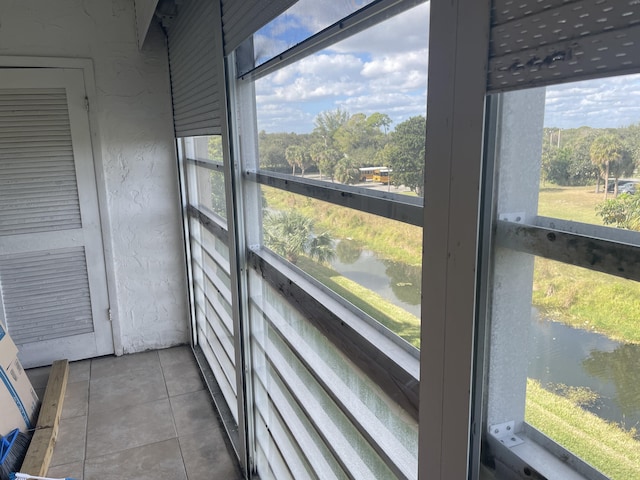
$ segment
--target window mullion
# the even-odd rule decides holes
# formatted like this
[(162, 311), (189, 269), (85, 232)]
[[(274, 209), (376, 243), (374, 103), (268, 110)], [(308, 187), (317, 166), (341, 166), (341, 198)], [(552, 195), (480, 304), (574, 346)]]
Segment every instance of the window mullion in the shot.
[(570, 264), (640, 282), (640, 247), (610, 240), (590, 237), (554, 229), (530, 225), (524, 225), (512, 222), (499, 221), (497, 226), (496, 243), (500, 246)]
[(435, 479), (468, 478), (470, 463), (477, 463), (479, 459), (469, 459), (472, 372), (477, 288), (475, 274), (478, 263), (478, 232), (482, 167), (483, 132), (490, 8), (490, 1), (458, 0), (447, 2), (433, 2), (431, 8), (429, 67), (425, 180), (424, 237), (423, 255), (421, 356), (420, 453), (419, 477)]

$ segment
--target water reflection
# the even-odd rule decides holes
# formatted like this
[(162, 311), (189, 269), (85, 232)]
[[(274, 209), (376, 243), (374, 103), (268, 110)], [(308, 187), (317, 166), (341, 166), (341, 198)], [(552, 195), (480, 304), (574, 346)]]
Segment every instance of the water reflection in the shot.
[(337, 257), (342, 264), (349, 265), (354, 263), (360, 258), (362, 251), (362, 247), (360, 243), (354, 240), (350, 239), (345, 239), (339, 241), (336, 246), (336, 253)]
[(331, 267), (336, 271), (347, 278), (378, 294), (391, 303), (404, 309), (420, 318), (421, 286), (421, 271), (420, 267), (387, 260), (380, 260), (375, 253), (362, 247), (358, 242), (351, 240), (340, 240), (336, 245), (336, 257), (331, 263)]
[(387, 266), (386, 273), (389, 278), (391, 288), (396, 297), (403, 302), (413, 305), (418, 305), (421, 300), (421, 271), (420, 267), (405, 264), (391, 261), (384, 260), (383, 263)]
[[(531, 324), (531, 342), (529, 354), (529, 377), (540, 381), (543, 386), (556, 386), (585, 387), (597, 394), (597, 401), (583, 407), (606, 420), (612, 421), (628, 429), (640, 429), (640, 345), (622, 343), (614, 341), (603, 335), (570, 327), (541, 317), (534, 311), (533, 320)], [(640, 439), (640, 431), (636, 431), (636, 437)]]
[[(615, 401), (621, 411), (626, 428), (636, 428), (640, 427), (640, 373), (640, 346), (632, 344), (622, 344), (612, 351), (593, 351), (588, 358), (583, 361), (584, 369), (593, 376), (604, 381), (610, 381), (615, 385), (616, 393)], [(628, 425), (628, 419), (639, 418), (633, 423)]]

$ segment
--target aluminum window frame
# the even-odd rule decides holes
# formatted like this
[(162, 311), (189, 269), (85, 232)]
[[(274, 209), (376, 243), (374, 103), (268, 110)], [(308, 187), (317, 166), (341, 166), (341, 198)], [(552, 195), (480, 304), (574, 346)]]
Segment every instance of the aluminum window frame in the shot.
[[(239, 269), (250, 268), (262, 275), (266, 281), (280, 290), (291, 307), (311, 318), (311, 324), (320, 328), (331, 339), (333, 344), (366, 372), (367, 376), (390, 398), (394, 400), (417, 423), (419, 415), (419, 355), (418, 350), (305, 273), (293, 268), (283, 259), (262, 246), (261, 209), (254, 206), (261, 205), (261, 185), (266, 185), (326, 201), (344, 207), (422, 227), (423, 199), (382, 192), (372, 192), (367, 189), (293, 177), (259, 169), (254, 81), (260, 77), (285, 66), (287, 62), (273, 61), (262, 65), (249, 75), (240, 75), (237, 70), (253, 63), (252, 37), (227, 58), (227, 70), (230, 105), (230, 137), (234, 148), (233, 173), (236, 184), (233, 201), (237, 219), (243, 222), (245, 251), (244, 262), (239, 262)], [(390, 4), (399, 12), (423, 2), (412, 0), (382, 0), (374, 3), (387, 6), (374, 14), (365, 6), (367, 20), (350, 25), (342, 24), (340, 35), (326, 37), (324, 45), (353, 34), (388, 19)], [(300, 52), (288, 58), (290, 63), (312, 53), (318, 47), (317, 38), (312, 37), (293, 48)], [(361, 434), (367, 438), (366, 426), (360, 425)], [(255, 441), (247, 448), (256, 449)], [(250, 457), (255, 458), (256, 452), (252, 450)], [(251, 366), (245, 376), (251, 376)]]
[[(244, 164), (238, 167), (242, 172), (242, 182), (245, 192), (255, 190), (251, 193), (245, 193), (246, 197), (260, 198), (259, 187), (264, 185), (332, 203), (338, 206), (376, 215), (412, 225), (422, 227), (423, 199), (393, 193), (373, 191), (365, 188), (307, 179), (260, 169), (256, 152), (253, 164)], [(315, 52), (320, 41), (324, 47), (386, 20), (390, 14), (389, 9), (396, 14), (426, 1), (424, 0), (381, 0), (370, 4), (346, 18), (356, 17), (353, 22), (338, 22), (326, 30), (331, 30), (340, 27), (340, 36), (331, 35), (323, 31), (296, 45), (296, 54), (289, 57), (290, 62), (282, 62), (279, 56), (259, 66), (249, 75), (231, 75), (241, 87), (251, 85), (259, 78)], [(303, 293), (308, 301), (328, 315), (335, 315), (335, 312), (329, 312), (324, 304), (316, 299), (314, 293), (321, 295), (329, 290), (304, 272), (294, 272), (285, 260), (261, 246), (261, 221), (249, 220), (245, 217), (245, 222), (253, 221), (253, 231), (248, 242), (251, 246), (248, 265), (258, 271), (268, 270), (274, 277), (280, 272), (287, 271), (298, 278), (307, 280), (309, 292)], [(404, 351), (417, 360), (417, 349), (372, 319), (349, 304), (350, 314), (368, 324), (372, 321), (378, 325), (375, 329), (384, 337), (395, 336)], [(250, 37), (236, 53), (235, 65), (243, 65), (254, 60)], [(255, 115), (254, 97), (240, 100), (245, 114)], [(342, 348), (348, 354), (352, 348), (359, 348), (360, 340), (346, 336), (347, 345)], [(247, 150), (257, 147), (257, 141), (252, 148), (246, 137), (246, 124), (240, 127), (245, 134), (240, 149), (245, 151), (244, 162)], [(383, 384), (385, 375), (382, 368), (378, 377), (373, 378)], [(415, 377), (415, 370), (405, 366), (406, 373)], [(380, 359), (383, 367), (395, 368), (392, 364)], [(371, 337), (370, 344), (374, 348), (379, 339)], [(284, 294), (290, 299), (295, 299), (295, 294)], [(410, 394), (417, 400), (418, 394), (416, 390)], [(417, 402), (413, 407), (417, 419)], [(341, 299), (343, 306), (349, 303)], [(257, 139), (257, 129), (253, 133)], [(340, 297), (332, 292), (334, 297)]]
[[(503, 115), (502, 110), (505, 94), (493, 94), (488, 101), (494, 105), (493, 114), (487, 119), (489, 131), (494, 131), (485, 155), (490, 172), (485, 180), (488, 191), (484, 203), (484, 211), (488, 212), (485, 223), (485, 249), (479, 287), (484, 300), (479, 309), (479, 323), (484, 333), (478, 339), (478, 367), (476, 373), (476, 416), (481, 419), (483, 441), (497, 461), (499, 475), (511, 475), (505, 478), (521, 478), (538, 475), (544, 478), (603, 480), (608, 478), (571, 451), (558, 444), (524, 420), (524, 404), (527, 398), (522, 394), (522, 404), (503, 394), (513, 389), (514, 375), (526, 381), (527, 371), (522, 366), (510, 375), (498, 375), (491, 388), (497, 387), (499, 394), (489, 392), (484, 409), (480, 407), (480, 398), (487, 397), (486, 375), (491, 375), (491, 353), (490, 337), (502, 334), (492, 330), (494, 320), (490, 296), (493, 285), (496, 249), (531, 256), (536, 256), (635, 281), (640, 281), (640, 233), (622, 229), (542, 216), (523, 211), (503, 211), (497, 204), (498, 192), (493, 189), (492, 182), (500, 177), (500, 146), (495, 146), (504, 140), (504, 125), (530, 128), (531, 112), (524, 114), (517, 109), (523, 105), (533, 106), (536, 100), (533, 92), (534, 98), (507, 100), (509, 113)], [(505, 419), (500, 417), (505, 409), (514, 426), (513, 432), (520, 444), (503, 443), (489, 432), (494, 424), (503, 424)], [(530, 142), (536, 141), (519, 132), (509, 134), (518, 139), (518, 149), (522, 151), (537, 147)], [(495, 361), (513, 363), (513, 357), (507, 358), (498, 343), (499, 352)], [(539, 175), (529, 178), (536, 191), (539, 187)], [(497, 395), (500, 399), (498, 408), (490, 404)], [(517, 193), (507, 191), (506, 196), (514, 197)], [(519, 179), (527, 173), (520, 172)], [(538, 207), (536, 195), (535, 212)], [(528, 89), (522, 91), (526, 96)], [(513, 169), (513, 164), (506, 167)]]

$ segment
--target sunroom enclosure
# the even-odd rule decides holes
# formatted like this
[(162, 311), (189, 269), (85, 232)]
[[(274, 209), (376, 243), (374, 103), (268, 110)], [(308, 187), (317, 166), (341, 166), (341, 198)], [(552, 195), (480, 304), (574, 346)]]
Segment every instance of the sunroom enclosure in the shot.
[[(0, 0), (0, 294), (0, 319), (20, 341), (35, 340), (29, 358), (35, 366), (53, 355), (77, 358), (113, 353), (117, 355), (191, 343), (246, 477), (273, 478), (539, 478), (640, 478), (638, 377), (639, 245), (636, 182), (640, 189), (639, 12), (636, 0), (380, 0), (355, 2), (287, 0), (78, 1)], [(82, 296), (77, 325), (46, 323), (47, 338), (17, 322), (22, 277), (41, 275), (52, 286), (59, 265), (103, 265), (101, 298), (70, 281), (68, 298), (45, 292), (58, 303)], [(23, 215), (17, 195), (44, 203), (44, 218), (55, 207), (44, 200), (60, 195), (71, 220), (59, 232), (34, 244), (64, 251), (30, 256), (30, 242), (11, 226)], [(57, 133), (32, 133), (33, 87), (55, 117), (39, 122)], [(74, 180), (96, 200), (94, 217), (85, 217), (83, 193), (75, 201)], [(77, 208), (101, 238), (90, 246), (77, 221)], [(54, 177), (52, 189), (21, 185), (33, 179)], [(73, 136), (79, 117), (90, 126), (82, 143)], [(77, 82), (35, 85), (56, 76)]]
[[(319, 17), (315, 24), (314, 10), (303, 1), (290, 6), (275, 2), (267, 15), (238, 20), (239, 10), (222, 1), (218, 59), (224, 57), (227, 90), (218, 128), (188, 134), (178, 140), (187, 191), (197, 329), (229, 410), (227, 417), (244, 465), (269, 478), (415, 478), (419, 473), (440, 478), (478, 477), (482, 450), (486, 466), (501, 478), (539, 474), (549, 478), (602, 478), (599, 469), (616, 478), (616, 468), (634, 460), (621, 457), (613, 470), (598, 463), (591, 450), (565, 443), (541, 421), (527, 416), (541, 398), (528, 379), (526, 347), (530, 319), (533, 254), (634, 279), (632, 264), (636, 249), (616, 243), (638, 244), (637, 235), (610, 228), (584, 229), (568, 211), (548, 220), (537, 213), (543, 139), (544, 86), (633, 70), (635, 8), (628, 2), (526, 2), (465, 5), (464, 12), (435, 3), (379, 1)], [(328, 230), (335, 249), (355, 245), (355, 266), (363, 252), (358, 242), (360, 225), (370, 223), (387, 232), (402, 232), (408, 246), (413, 228), (424, 229), (421, 289), (420, 340), (403, 323), (404, 313), (385, 315), (384, 309), (371, 308), (383, 294), (342, 260), (315, 254)], [(396, 86), (396, 108), (387, 112), (362, 102), (362, 92), (347, 82), (387, 62), (397, 68), (385, 70), (385, 81)], [(413, 119), (427, 114), (424, 180), (414, 184), (398, 143)], [(425, 35), (431, 18), (430, 44), (396, 57), (370, 40), (368, 50), (357, 43), (370, 33), (382, 43), (413, 46), (417, 34), (404, 17), (421, 24)], [(593, 243), (580, 243), (580, 235), (603, 242), (598, 248), (613, 249), (624, 266), (587, 264)], [(401, 110), (407, 97), (415, 105), (426, 100), (407, 83), (425, 73), (429, 57), (429, 98), (426, 110)], [(295, 219), (308, 222), (306, 251), (293, 254), (285, 244)], [(539, 226), (553, 239), (569, 237), (556, 250), (517, 237), (534, 234)], [(386, 188), (377, 188), (356, 172), (388, 170)], [(364, 142), (363, 132), (373, 125), (383, 140)], [(413, 283), (408, 269), (402, 278), (390, 277), (397, 289)], [(317, 79), (325, 78), (316, 106), (309, 107)], [(502, 432), (516, 435), (512, 445), (500, 438)], [(533, 230), (508, 228), (509, 222), (530, 226)], [(352, 63), (331, 63), (339, 53)], [(351, 231), (341, 223), (341, 217), (351, 220)], [(528, 89), (517, 95), (500, 92)], [(375, 256), (375, 246), (363, 249)]]

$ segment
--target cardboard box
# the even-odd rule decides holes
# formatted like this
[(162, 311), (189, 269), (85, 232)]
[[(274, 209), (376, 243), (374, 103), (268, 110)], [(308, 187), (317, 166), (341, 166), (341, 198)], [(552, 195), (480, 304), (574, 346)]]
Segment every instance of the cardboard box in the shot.
[(25, 372), (17, 357), (18, 349), (0, 324), (0, 435), (5, 435), (15, 428), (25, 431), (35, 426), (36, 416), (39, 405), (39, 400)]

